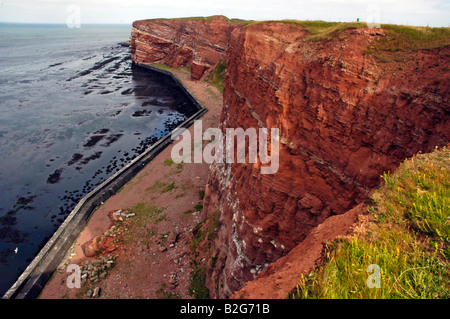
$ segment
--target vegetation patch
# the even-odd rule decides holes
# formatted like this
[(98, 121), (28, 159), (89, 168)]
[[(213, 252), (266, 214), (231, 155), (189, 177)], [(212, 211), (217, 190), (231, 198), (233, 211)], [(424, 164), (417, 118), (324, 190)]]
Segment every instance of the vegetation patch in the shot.
[[(314, 272), (302, 277), (297, 289), (290, 296), (296, 298), (381, 298), (393, 299), (404, 298), (437, 298), (448, 299), (450, 295), (449, 251), (450, 225), (450, 150), (446, 147), (429, 154), (419, 154), (401, 165), (394, 174), (384, 174), (384, 183), (371, 197), (373, 204), (368, 208), (367, 219), (359, 224), (354, 235), (336, 240), (327, 245), (322, 264)], [(374, 287), (372, 279), (378, 275), (379, 285)]]
[(178, 188), (176, 187), (174, 182), (170, 183), (172, 184), (169, 184), (166, 186), (161, 190), (161, 194), (168, 192), (169, 192), (175, 188)]
[[(215, 211), (206, 219), (195, 226), (193, 230), (193, 237), (189, 247), (191, 255), (191, 263), (192, 271), (190, 277), (190, 281), (187, 293), (197, 299), (204, 299), (209, 298), (209, 289), (205, 286), (206, 278), (206, 265), (209, 264), (215, 263), (212, 253), (214, 248), (214, 242), (217, 236), (220, 225), (218, 211)], [(203, 259), (205, 259), (210, 262), (204, 262)]]
[(214, 86), (222, 93), (223, 93), (224, 86), (225, 80), (224, 82), (226, 66), (226, 61), (222, 60), (220, 60), (217, 64), (214, 69), (212, 69), (208, 75), (205, 80), (210, 84)]
[(188, 294), (196, 299), (209, 299), (209, 289), (205, 286), (206, 280), (206, 266), (198, 263), (197, 261), (191, 263), (193, 268), (190, 277), (190, 281), (188, 289)]
[(190, 73), (191, 65), (189, 64), (185, 66), (179, 67), (171, 67), (163, 63), (156, 62), (158, 63), (153, 63), (149, 64), (149, 65), (154, 67), (160, 69), (168, 71), (178, 71), (184, 73)]
[(164, 162), (165, 167), (166, 166), (170, 166), (174, 163), (172, 158), (168, 158), (170, 159), (166, 159)]
[(381, 38), (374, 43), (370, 49), (374, 52), (381, 51), (399, 51), (431, 49), (450, 45), (450, 28), (441, 27), (441, 28), (422, 27), (386, 24), (382, 24), (380, 28), (387, 30), (386, 36)]
[(175, 187), (175, 182), (170, 183), (170, 184), (167, 182), (163, 182), (159, 180), (145, 190), (148, 192), (158, 192), (161, 194), (166, 193), (176, 188), (178, 187), (176, 185)]
[(144, 203), (139, 203), (134, 206), (131, 209), (132, 212), (136, 213), (136, 217), (133, 218), (133, 224), (139, 227), (143, 227), (149, 223), (153, 223), (155, 224), (163, 220), (167, 220), (167, 215), (163, 214), (164, 208), (159, 208), (155, 206)]

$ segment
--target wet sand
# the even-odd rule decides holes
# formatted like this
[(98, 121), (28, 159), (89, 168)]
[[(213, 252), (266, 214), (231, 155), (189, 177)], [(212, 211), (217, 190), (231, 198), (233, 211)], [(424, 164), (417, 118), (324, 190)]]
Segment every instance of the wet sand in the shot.
[[(100, 298), (190, 298), (187, 292), (191, 270), (188, 250), (192, 229), (201, 221), (201, 212), (194, 207), (202, 202), (198, 193), (205, 189), (209, 170), (209, 163), (189, 163), (175, 164), (170, 161), (173, 144), (171, 144), (143, 169), (116, 194), (108, 199), (92, 216), (85, 228), (72, 246), (64, 263), (60, 265), (41, 293), (40, 298), (85, 298), (88, 290), (99, 286), (101, 290)], [(82, 245), (97, 236), (107, 233), (113, 242), (103, 255), (113, 254), (117, 258), (105, 278), (96, 283), (82, 284), (81, 288), (68, 288), (66, 282), (70, 273), (66, 272), (68, 263), (82, 265), (99, 257), (85, 257)], [(204, 82), (193, 82), (186, 71), (172, 70), (191, 92), (209, 111), (201, 118), (204, 129), (211, 127), (218, 127), (222, 105), (222, 95), (216, 88)], [(113, 223), (110, 213), (121, 209), (135, 212), (136, 216)], [(188, 129), (193, 135), (193, 125)]]

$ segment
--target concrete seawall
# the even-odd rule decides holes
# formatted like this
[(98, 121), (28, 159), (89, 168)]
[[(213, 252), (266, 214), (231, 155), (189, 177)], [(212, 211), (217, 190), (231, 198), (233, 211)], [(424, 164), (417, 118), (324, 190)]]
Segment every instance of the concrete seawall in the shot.
[[(4, 294), (3, 299), (29, 299), (38, 297), (43, 288), (52, 275), (64, 258), (68, 250), (76, 239), (94, 211), (107, 199), (113, 195), (125, 184), (130, 180), (146, 165), (151, 161), (163, 150), (172, 143), (171, 133), (169, 133), (159, 140), (147, 150), (105, 181), (83, 198), (81, 200), (21, 275), (8, 291)], [(175, 75), (168, 71), (162, 70), (151, 66), (138, 64), (138, 66), (143, 67), (170, 77), (199, 110), (176, 128), (187, 128), (192, 125), (194, 121), (204, 115), (208, 110), (197, 101), (191, 93)]]

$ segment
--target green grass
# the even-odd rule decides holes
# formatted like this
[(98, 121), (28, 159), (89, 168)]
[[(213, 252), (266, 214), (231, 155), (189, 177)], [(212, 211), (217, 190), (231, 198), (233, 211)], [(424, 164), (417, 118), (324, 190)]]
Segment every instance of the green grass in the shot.
[(170, 166), (174, 163), (172, 158), (168, 158), (170, 159), (166, 159), (164, 162), (165, 167), (166, 166)]
[(148, 192), (152, 192), (159, 191), (166, 186), (167, 186), (167, 183), (163, 182), (162, 182), (159, 180), (157, 180), (150, 186), (146, 188), (147, 193)]
[(169, 184), (166, 186), (161, 190), (161, 194), (169, 192), (174, 189), (176, 188), (178, 187), (176, 187), (174, 182), (170, 183), (172, 184)]
[(192, 271), (190, 275), (190, 280), (188, 290), (188, 294), (197, 299), (205, 299), (209, 298), (210, 290), (205, 286), (206, 280), (206, 264), (203, 259), (210, 261), (209, 264), (215, 263), (217, 258), (212, 257), (212, 252), (214, 248), (214, 242), (218, 234), (218, 231), (220, 227), (219, 215), (218, 211), (214, 211), (210, 216), (196, 225), (193, 230), (193, 237), (189, 246), (191, 257), (191, 261)]
[(146, 189), (147, 192), (158, 192), (161, 194), (166, 193), (176, 188), (178, 187), (176, 185), (175, 187), (175, 182), (170, 183), (170, 184), (167, 182), (163, 182), (159, 180), (158, 180), (151, 186), (147, 188)]
[(224, 81), (226, 66), (226, 61), (222, 60), (220, 60), (217, 64), (213, 70), (211, 70), (205, 80), (209, 83), (214, 86), (222, 93), (223, 93), (224, 85), (225, 81)]
[(155, 224), (163, 220), (167, 219), (166, 215), (162, 213), (164, 210), (163, 208), (159, 208), (155, 206), (144, 203), (139, 203), (134, 206), (131, 209), (132, 212), (136, 213), (136, 216), (132, 218), (132, 222), (138, 227), (142, 227), (151, 222)]
[[(426, 155), (420, 154), (402, 164), (394, 174), (383, 174), (384, 183), (372, 196), (373, 204), (367, 209), (370, 220), (361, 224), (365, 230), (350, 237), (342, 238), (328, 244), (324, 257), (324, 262), (312, 273), (302, 277), (296, 291), (290, 295), (295, 298), (379, 298), (393, 299), (402, 298), (439, 298), (446, 299), (450, 297), (449, 252), (450, 210), (450, 149), (445, 148)], [(370, 274), (367, 268), (371, 264), (379, 265), (381, 271), (380, 288), (369, 288), (367, 281)]]
[(150, 63), (149, 65), (163, 70), (170, 71), (178, 71), (186, 73), (190, 73), (191, 64), (181, 67), (171, 67), (167, 65), (162, 63), (157, 62), (155, 63)]
[(372, 51), (391, 51), (389, 52), (398, 51), (432, 49), (445, 46), (450, 45), (450, 28), (441, 27), (443, 28), (420, 27), (388, 24), (382, 24), (380, 28), (387, 30), (386, 36), (381, 38), (375, 42), (371, 48)]
[(193, 269), (190, 276), (190, 281), (188, 289), (188, 294), (196, 299), (209, 299), (209, 295), (210, 293), (209, 289), (205, 286), (206, 278), (206, 266), (201, 264), (194, 264)]

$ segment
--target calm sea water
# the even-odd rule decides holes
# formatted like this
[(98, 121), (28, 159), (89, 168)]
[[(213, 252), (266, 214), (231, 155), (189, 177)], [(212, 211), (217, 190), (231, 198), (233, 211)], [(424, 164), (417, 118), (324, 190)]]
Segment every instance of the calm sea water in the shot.
[(131, 26), (112, 25), (106, 26), (83, 26), (78, 29), (70, 29), (62, 25), (22, 25), (0, 24), (0, 295), (6, 292), (82, 197), (195, 112), (195, 108), (177, 88), (171, 80), (147, 70), (132, 66), (128, 48), (120, 46), (117, 42), (129, 40)]

